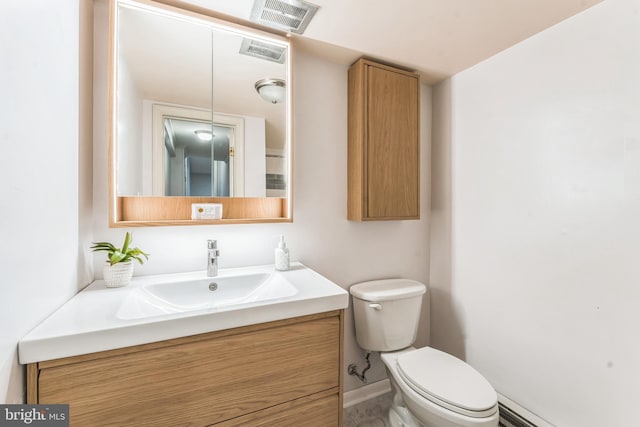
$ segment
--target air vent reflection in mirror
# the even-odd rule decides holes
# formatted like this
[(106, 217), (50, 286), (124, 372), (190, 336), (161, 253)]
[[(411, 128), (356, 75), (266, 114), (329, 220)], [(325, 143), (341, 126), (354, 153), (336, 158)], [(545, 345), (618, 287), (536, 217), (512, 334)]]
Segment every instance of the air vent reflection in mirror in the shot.
[(286, 56), (286, 47), (272, 44), (245, 37), (242, 41), (239, 53), (250, 56), (282, 64), (285, 62)]

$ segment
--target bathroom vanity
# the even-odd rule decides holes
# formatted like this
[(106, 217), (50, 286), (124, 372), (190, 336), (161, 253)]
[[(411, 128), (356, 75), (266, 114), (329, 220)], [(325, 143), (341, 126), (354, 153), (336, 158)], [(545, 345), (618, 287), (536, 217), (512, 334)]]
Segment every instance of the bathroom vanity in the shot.
[[(342, 426), (343, 313), (348, 303), (348, 294), (343, 289), (302, 265), (295, 264), (291, 272), (275, 272), (271, 266), (221, 270), (220, 277), (203, 278), (204, 273), (134, 278), (130, 286), (122, 289), (107, 289), (99, 280), (80, 293), (24, 338), (19, 345), (20, 362), (27, 364), (27, 383), (28, 403), (70, 403), (71, 425), (147, 425), (160, 426), (193, 425), (242, 426), (302, 425), (312, 419), (317, 425)], [(197, 283), (219, 281), (222, 289), (230, 278), (236, 285), (247, 277), (258, 277), (261, 284), (249, 294), (259, 293), (266, 297), (252, 300), (235, 298), (230, 305), (211, 305), (191, 311), (165, 313), (141, 311), (135, 316), (125, 306), (156, 285), (174, 284), (189, 293)], [(264, 287), (279, 287), (278, 281), (284, 281), (296, 290), (293, 294), (280, 295), (273, 289), (264, 292)], [(179, 304), (166, 292), (162, 297), (173, 306), (190, 307), (184, 298)]]

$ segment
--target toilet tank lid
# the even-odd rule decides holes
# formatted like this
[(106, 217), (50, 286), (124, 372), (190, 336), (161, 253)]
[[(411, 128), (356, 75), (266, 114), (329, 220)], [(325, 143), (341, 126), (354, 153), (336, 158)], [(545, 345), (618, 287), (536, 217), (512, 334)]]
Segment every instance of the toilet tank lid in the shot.
[(420, 282), (408, 279), (385, 279), (363, 282), (350, 286), (350, 292), (354, 297), (362, 300), (375, 302), (402, 299), (421, 295), (426, 292), (426, 286)]

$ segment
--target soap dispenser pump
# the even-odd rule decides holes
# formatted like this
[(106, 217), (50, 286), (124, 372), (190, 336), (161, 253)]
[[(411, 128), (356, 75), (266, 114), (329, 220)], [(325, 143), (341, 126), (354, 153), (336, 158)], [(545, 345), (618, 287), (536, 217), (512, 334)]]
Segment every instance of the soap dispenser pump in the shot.
[(283, 235), (280, 235), (278, 247), (275, 250), (275, 269), (280, 271), (289, 270), (290, 266), (289, 250), (286, 246), (285, 240)]

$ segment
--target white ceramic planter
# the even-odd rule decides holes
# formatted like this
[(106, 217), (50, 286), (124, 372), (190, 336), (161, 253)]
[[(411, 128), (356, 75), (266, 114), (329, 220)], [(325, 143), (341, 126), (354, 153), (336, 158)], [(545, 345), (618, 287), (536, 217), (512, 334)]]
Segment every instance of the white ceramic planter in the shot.
[(134, 266), (132, 261), (118, 263), (114, 265), (110, 265), (109, 261), (105, 261), (103, 272), (105, 282), (107, 287), (120, 287), (127, 286), (132, 278)]

